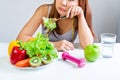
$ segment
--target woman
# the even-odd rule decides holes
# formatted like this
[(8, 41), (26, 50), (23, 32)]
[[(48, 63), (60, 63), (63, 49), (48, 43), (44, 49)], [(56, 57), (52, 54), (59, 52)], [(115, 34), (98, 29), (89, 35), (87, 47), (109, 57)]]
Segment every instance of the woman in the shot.
[[(41, 18), (45, 17), (54, 18), (59, 18), (65, 16), (68, 18), (64, 19), (63, 19), (56, 22), (57, 26), (57, 28), (56, 28), (49, 33), (49, 38), (51, 43), (53, 43), (56, 49), (59, 50), (67, 51), (68, 50), (74, 49), (74, 47), (72, 43), (75, 39), (78, 33), (79, 40), (82, 47), (84, 48), (89, 44), (93, 43), (94, 38), (95, 36), (92, 28), (91, 13), (88, 2), (88, 0), (54, 0), (54, 3), (52, 4), (46, 4), (41, 6), (37, 9), (32, 17), (23, 28), (20, 32), (17, 38), (17, 40), (21, 40), (25, 41), (29, 40), (38, 28), (41, 23), (43, 25), (43, 19)], [(43, 26), (42, 29), (43, 29), (43, 33), (47, 33), (45, 31), (45, 27)]]

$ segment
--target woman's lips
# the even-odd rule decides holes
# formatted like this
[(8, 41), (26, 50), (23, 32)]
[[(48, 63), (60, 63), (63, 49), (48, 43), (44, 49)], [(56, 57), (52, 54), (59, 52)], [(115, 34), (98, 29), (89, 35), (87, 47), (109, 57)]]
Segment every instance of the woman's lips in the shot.
[(61, 12), (65, 12), (67, 11), (63, 8), (59, 8), (59, 11)]

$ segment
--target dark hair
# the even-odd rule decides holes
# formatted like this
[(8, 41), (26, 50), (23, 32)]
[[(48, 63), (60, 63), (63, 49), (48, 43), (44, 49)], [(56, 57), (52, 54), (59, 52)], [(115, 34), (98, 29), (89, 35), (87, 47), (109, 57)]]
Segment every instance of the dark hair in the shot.
[[(81, 7), (84, 13), (84, 15), (87, 21), (86, 15), (87, 17), (88, 9), (87, 11), (88, 7), (87, 8), (88, 4), (88, 0), (77, 0), (80, 2), (78, 2), (80, 7)], [(50, 18), (55, 18), (53, 17), (58, 18), (60, 17), (60, 16), (56, 9), (55, 5), (56, 1), (57, 0), (54, 0), (54, 4), (53, 2), (51, 11), (49, 15)], [(88, 26), (90, 29), (94, 38), (96, 38), (94, 31), (93, 32), (92, 22), (90, 21), (91, 22), (90, 25), (88, 20), (87, 22)], [(78, 22), (77, 19), (78, 21), (77, 17), (74, 17), (74, 26), (77, 26)], [(78, 27), (75, 28), (77, 29)], [(91, 16), (91, 15), (90, 14), (90, 16)]]

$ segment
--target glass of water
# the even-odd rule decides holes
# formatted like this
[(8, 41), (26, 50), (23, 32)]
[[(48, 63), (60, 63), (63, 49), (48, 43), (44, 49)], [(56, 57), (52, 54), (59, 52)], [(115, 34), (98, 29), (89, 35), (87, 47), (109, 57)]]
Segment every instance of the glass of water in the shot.
[(102, 51), (102, 56), (106, 58), (111, 58), (113, 54), (114, 46), (115, 42), (116, 44), (116, 39), (117, 35), (113, 33), (103, 33), (102, 32), (101, 37)]

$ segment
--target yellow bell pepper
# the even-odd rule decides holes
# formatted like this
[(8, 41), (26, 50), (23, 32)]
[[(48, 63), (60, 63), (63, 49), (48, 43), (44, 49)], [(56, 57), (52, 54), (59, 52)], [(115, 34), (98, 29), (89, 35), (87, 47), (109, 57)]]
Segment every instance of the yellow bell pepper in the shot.
[(28, 41), (34, 41), (35, 39), (36, 38), (32, 38), (28, 39)]
[(18, 44), (18, 40), (13, 40), (9, 43), (8, 48), (8, 55), (10, 56), (12, 50), (14, 46), (21, 46)]

